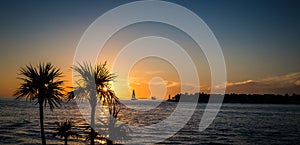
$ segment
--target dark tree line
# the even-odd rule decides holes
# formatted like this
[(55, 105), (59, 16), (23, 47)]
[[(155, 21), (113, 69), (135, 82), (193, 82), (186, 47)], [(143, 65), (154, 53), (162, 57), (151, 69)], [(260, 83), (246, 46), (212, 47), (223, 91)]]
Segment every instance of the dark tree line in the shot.
[[(231, 93), (233, 94), (225, 94), (224, 97), (223, 103), (239, 103), (258, 104), (300, 104), (300, 95), (298, 94), (293, 94), (291, 95), (287, 94), (283, 95), (279, 94), (237, 94)], [(184, 93), (186, 94), (179, 93), (181, 94), (177, 94), (167, 101), (172, 101), (176, 102), (180, 101), (184, 101), (188, 102), (192, 100), (195, 100), (195, 97), (199, 97), (198, 100), (199, 103), (207, 103), (211, 95), (206, 93), (200, 93), (190, 94)], [(212, 94), (217, 97), (222, 97), (222, 95), (218, 94)]]

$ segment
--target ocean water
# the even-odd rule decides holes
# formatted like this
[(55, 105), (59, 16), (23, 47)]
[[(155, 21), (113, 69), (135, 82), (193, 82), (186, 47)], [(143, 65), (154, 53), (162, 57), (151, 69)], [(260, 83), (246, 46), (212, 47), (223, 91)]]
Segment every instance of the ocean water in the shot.
[[(300, 144), (300, 105), (283, 105), (261, 104), (223, 104), (221, 109), (214, 121), (207, 129), (201, 132), (198, 131), (198, 126), (206, 104), (198, 104), (196, 109), (191, 118), (177, 133), (158, 144)], [(10, 97), (0, 97), (0, 144), (40, 144), (40, 134), (38, 106), (33, 104), (28, 101), (22, 100), (17, 101)], [(119, 116), (120, 121), (129, 125), (143, 127), (158, 123), (170, 116), (178, 104), (174, 102), (163, 102), (158, 105), (158, 103), (145, 100), (136, 103), (125, 102), (132, 108), (124, 108), (120, 111)], [(69, 144), (89, 144), (85, 139), (86, 132), (82, 132), (88, 124), (80, 112), (75, 102), (72, 102), (50, 112), (48, 108), (45, 111), (45, 117), (44, 122), (47, 144), (63, 144), (63, 139), (51, 136), (55, 132), (56, 122), (64, 121), (66, 119), (71, 119), (75, 126), (73, 130), (81, 131), (82, 138), (70, 138), (68, 141)], [(143, 130), (133, 130), (133, 134), (132, 138), (135, 143), (143, 142), (150, 143), (153, 138), (162, 138), (162, 134), (151, 134), (144, 136), (148, 133)], [(173, 120), (168, 123), (175, 124), (182, 120)], [(188, 106), (185, 111), (193, 111)], [(145, 108), (141, 112), (139, 108)], [(123, 143), (129, 143), (132, 141), (128, 141)]]

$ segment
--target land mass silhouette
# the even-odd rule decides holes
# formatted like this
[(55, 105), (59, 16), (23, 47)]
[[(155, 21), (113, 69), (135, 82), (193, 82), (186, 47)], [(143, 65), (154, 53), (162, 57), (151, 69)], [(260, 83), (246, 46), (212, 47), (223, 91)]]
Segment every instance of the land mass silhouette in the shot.
[[(300, 104), (300, 95), (298, 94), (293, 94), (291, 95), (287, 94), (283, 95), (279, 94), (237, 94), (231, 93), (233, 94), (225, 94), (224, 96), (223, 103), (233, 103), (252, 104)], [(216, 97), (222, 97), (222, 95), (218, 94), (197, 93), (192, 94), (184, 93), (185, 94), (180, 93), (173, 96), (174, 97), (168, 99), (167, 101), (173, 102), (177, 102), (181, 101), (185, 102), (189, 102), (194, 101), (199, 95), (198, 102), (199, 103), (207, 103), (211, 95), (213, 95)]]

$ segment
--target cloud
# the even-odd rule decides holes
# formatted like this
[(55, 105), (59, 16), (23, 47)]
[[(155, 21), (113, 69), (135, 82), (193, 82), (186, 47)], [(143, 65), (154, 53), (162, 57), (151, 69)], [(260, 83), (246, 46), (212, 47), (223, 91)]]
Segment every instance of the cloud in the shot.
[(269, 77), (258, 80), (249, 80), (238, 82), (227, 83), (227, 93), (249, 93), (266, 94), (270, 93), (281, 94), (290, 93), (288, 94), (295, 93), (300, 93), (300, 72), (295, 72), (297, 73), (291, 73), (283, 75)]
[(175, 81), (167, 81), (165, 82), (167, 87), (169, 88), (170, 87), (175, 87), (180, 86), (180, 83)]
[(296, 80), (298, 81), (295, 81), (295, 85), (298, 86), (300, 86), (300, 80)]
[[(255, 80), (250, 79), (248, 80), (236, 82), (227, 82), (226, 85), (219, 85), (214, 86), (215, 91), (218, 92), (218, 90), (222, 90), (226, 86), (226, 93), (231, 93), (258, 94), (284, 94), (286, 93), (290, 94), (295, 93), (300, 94), (300, 72), (295, 72), (297, 73), (291, 73), (283, 75), (273, 76)], [(193, 84), (186, 83), (182, 84), (178, 81), (165, 80), (162, 82), (152, 82), (152, 85), (164, 85), (168, 88), (174, 90), (180, 91), (180, 87), (181, 88), (183, 92), (187, 92), (192, 93), (199, 91), (204, 92), (210, 93), (211, 88), (209, 87), (211, 86), (201, 86)], [(138, 82), (133, 80), (138, 79), (133, 77), (131, 83), (135, 85), (146, 85), (150, 82), (147, 80), (142, 80)]]
[(244, 81), (231, 83), (227, 83), (226, 87), (227, 86), (228, 87), (238, 85), (242, 85), (247, 84), (253, 82), (253, 80), (248, 80)]
[(300, 78), (300, 72), (296, 72), (298, 73), (292, 73), (284, 75), (278, 76), (269, 77), (261, 80), (260, 82), (264, 83), (265, 84), (280, 84), (281, 86), (284, 85), (294, 85), (296, 81), (298, 81)]

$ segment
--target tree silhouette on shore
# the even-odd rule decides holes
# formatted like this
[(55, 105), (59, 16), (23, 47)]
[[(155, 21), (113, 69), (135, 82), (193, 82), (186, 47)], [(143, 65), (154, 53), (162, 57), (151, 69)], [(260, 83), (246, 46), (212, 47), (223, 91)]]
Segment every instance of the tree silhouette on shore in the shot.
[(186, 93), (184, 94), (180, 93), (175, 95), (173, 98), (166, 101), (170, 101), (177, 102), (181, 101), (185, 101), (189, 102), (194, 100), (193, 98), (197, 97), (199, 103), (207, 103), (211, 95), (213, 95), (216, 97), (224, 97), (224, 99), (222, 103), (239, 103), (258, 104), (300, 104), (300, 95), (296, 94), (295, 93), (291, 95), (287, 94), (281, 95), (283, 94), (236, 94), (234, 93), (221, 95), (219, 94), (209, 94), (205, 93), (201, 92), (203, 93), (198, 93), (190, 94)]
[(118, 115), (120, 111), (120, 105), (122, 104), (109, 104), (108, 106), (109, 116), (104, 120), (99, 120), (101, 123), (102, 128), (104, 128), (105, 129), (101, 131), (102, 135), (104, 135), (106, 136), (105, 140), (106, 140), (107, 145), (111, 145), (115, 142), (113, 141), (126, 141), (131, 139), (132, 138), (128, 135), (133, 132), (132, 131), (126, 124), (122, 124), (118, 125), (117, 122)]
[(76, 82), (77, 86), (73, 88), (73, 92), (69, 93), (69, 99), (73, 99), (77, 97), (88, 100), (91, 108), (91, 117), (90, 124), (91, 128), (90, 137), (90, 144), (93, 145), (95, 144), (94, 140), (95, 136), (95, 131), (93, 128), (95, 125), (95, 114), (97, 103), (98, 101), (102, 101), (103, 105), (104, 104), (108, 102), (113, 103), (119, 103), (119, 99), (116, 96), (113, 90), (110, 89), (110, 84), (116, 77), (115, 75), (110, 72), (106, 65), (106, 63), (100, 64), (93, 66), (92, 64), (88, 63), (83, 63), (73, 67), (72, 68), (78, 75), (81, 78)]
[(55, 137), (56, 136), (61, 136), (59, 137), (64, 138), (64, 144), (67, 145), (68, 136), (69, 138), (70, 136), (78, 138), (79, 137), (79, 133), (75, 131), (72, 130), (73, 124), (70, 120), (66, 120), (65, 122), (56, 122), (58, 128), (56, 130), (58, 131), (52, 135)]
[(55, 67), (50, 63), (41, 63), (36, 66), (28, 65), (20, 68), (20, 77), (19, 78), (22, 82), (20, 86), (14, 94), (17, 98), (16, 99), (23, 97), (29, 98), (30, 102), (32, 102), (39, 105), (40, 124), (42, 144), (46, 145), (46, 140), (44, 130), (44, 107), (47, 107), (47, 103), (51, 111), (56, 107), (60, 106), (62, 100), (61, 99), (63, 96), (63, 90), (64, 92), (63, 86), (63, 81), (58, 78), (62, 77), (62, 73), (59, 68)]

